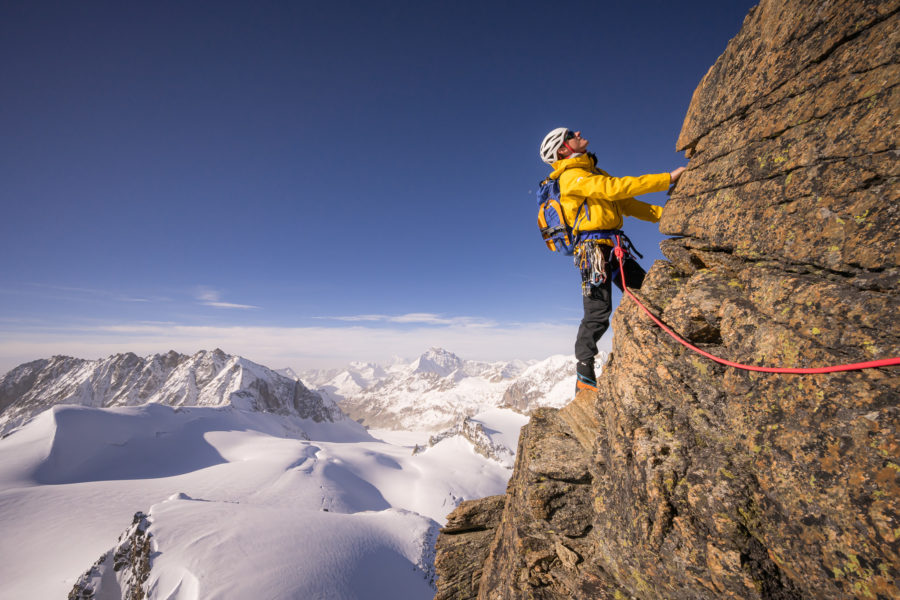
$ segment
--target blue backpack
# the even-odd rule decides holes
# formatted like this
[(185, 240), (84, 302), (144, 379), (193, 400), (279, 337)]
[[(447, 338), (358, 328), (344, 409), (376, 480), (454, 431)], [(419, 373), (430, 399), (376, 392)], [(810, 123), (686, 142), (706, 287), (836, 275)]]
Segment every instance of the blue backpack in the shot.
[[(573, 231), (573, 227), (568, 224), (565, 218), (564, 210), (559, 201), (560, 195), (559, 180), (548, 178), (540, 183), (537, 193), (537, 201), (539, 206), (538, 217), (538, 224), (543, 239), (550, 250), (569, 256), (573, 255), (577, 241)], [(586, 205), (586, 201), (582, 206)]]

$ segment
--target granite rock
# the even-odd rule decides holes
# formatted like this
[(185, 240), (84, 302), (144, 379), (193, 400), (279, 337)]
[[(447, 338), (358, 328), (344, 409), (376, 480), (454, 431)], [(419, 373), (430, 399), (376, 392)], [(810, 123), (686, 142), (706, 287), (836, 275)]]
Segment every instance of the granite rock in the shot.
[(469, 600), (477, 597), (484, 562), (496, 528), (499, 523), (506, 497), (501, 495), (463, 502), (449, 514), (447, 524), (441, 529), (436, 548), (435, 567), (446, 575), (438, 580), (435, 600)]

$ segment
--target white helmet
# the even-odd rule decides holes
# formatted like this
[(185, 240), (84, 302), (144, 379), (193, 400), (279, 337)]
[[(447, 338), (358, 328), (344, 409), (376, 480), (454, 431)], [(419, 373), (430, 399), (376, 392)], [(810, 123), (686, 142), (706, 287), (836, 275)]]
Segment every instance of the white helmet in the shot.
[(546, 163), (552, 165), (557, 159), (557, 152), (562, 146), (565, 140), (565, 136), (568, 131), (566, 127), (560, 127), (549, 132), (545, 137), (540, 146), (540, 158)]

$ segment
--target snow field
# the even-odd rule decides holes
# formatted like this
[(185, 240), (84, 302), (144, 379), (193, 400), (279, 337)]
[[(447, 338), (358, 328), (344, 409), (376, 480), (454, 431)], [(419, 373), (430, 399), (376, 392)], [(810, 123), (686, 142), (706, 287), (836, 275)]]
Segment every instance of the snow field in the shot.
[(422, 544), (434, 523), (415, 514), (394, 509), (347, 514), (291, 508), (287, 505), (276, 507), (242, 503), (214, 502), (186, 499), (172, 499), (156, 505), (150, 510), (151, 532), (159, 555), (155, 557), (148, 586), (152, 598), (182, 598), (186, 600), (248, 598), (317, 598), (337, 600), (363, 598), (431, 598), (434, 592), (423, 574), (422, 563), (426, 558)]
[[(435, 531), (460, 500), (503, 493), (511, 471), (475, 453), (468, 442), (456, 436), (413, 456), (410, 441), (420, 434), (396, 435), (395, 444), (374, 438), (349, 419), (335, 424), (228, 408), (149, 406), (107, 409), (67, 406), (55, 406), (0, 443), (0, 598), (64, 598), (77, 578), (116, 543), (137, 510), (149, 513), (154, 552), (149, 584), (153, 597), (191, 600), (202, 598), (430, 599), (434, 592), (430, 584)], [(514, 442), (525, 417), (501, 410), (477, 417), (495, 441)], [(111, 573), (103, 572), (104, 596), (116, 598), (119, 592)]]

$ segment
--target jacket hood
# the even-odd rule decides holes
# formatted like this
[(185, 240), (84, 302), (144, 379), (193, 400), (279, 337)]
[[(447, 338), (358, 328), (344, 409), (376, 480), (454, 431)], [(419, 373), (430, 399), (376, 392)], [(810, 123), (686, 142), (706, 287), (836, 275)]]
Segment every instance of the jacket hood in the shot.
[(574, 157), (562, 159), (555, 162), (551, 165), (553, 170), (549, 176), (552, 179), (558, 179), (565, 170), (571, 168), (580, 168), (590, 170), (594, 169), (596, 164), (596, 156), (592, 153), (587, 153)]

